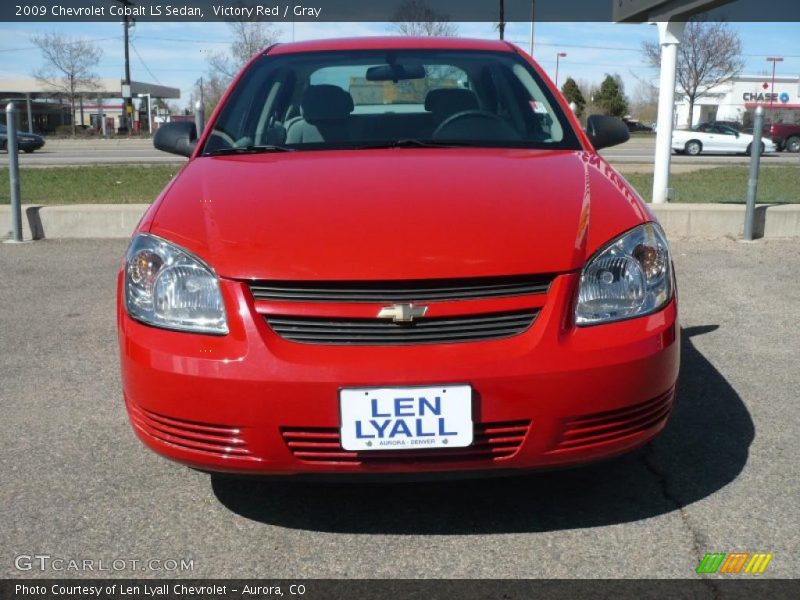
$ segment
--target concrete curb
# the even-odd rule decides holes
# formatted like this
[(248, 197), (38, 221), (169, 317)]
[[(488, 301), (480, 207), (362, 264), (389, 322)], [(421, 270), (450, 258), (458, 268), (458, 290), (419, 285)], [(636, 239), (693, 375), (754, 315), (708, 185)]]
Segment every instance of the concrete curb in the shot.
[[(128, 238), (149, 205), (145, 204), (77, 204), (51, 206), (23, 205), (24, 239), (67, 238)], [(664, 205), (649, 205), (670, 238), (718, 238), (725, 237), (740, 238), (743, 233), (745, 206), (737, 204), (668, 204)], [(770, 238), (800, 238), (800, 204), (780, 205), (759, 205), (756, 210), (755, 232), (757, 237)], [(10, 237), (10, 207), (4, 204), (0, 209), (0, 240)]]
[[(74, 238), (129, 238), (142, 216), (150, 204), (76, 204), (72, 205), (23, 205), (23, 236), (26, 240)], [(0, 209), (0, 238), (5, 239), (10, 237), (11, 224), (10, 205), (2, 205)]]

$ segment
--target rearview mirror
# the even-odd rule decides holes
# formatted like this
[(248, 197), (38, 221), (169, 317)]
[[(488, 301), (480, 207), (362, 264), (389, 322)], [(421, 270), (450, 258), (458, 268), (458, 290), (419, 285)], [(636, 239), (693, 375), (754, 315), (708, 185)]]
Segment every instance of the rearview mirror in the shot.
[(156, 132), (154, 137), (153, 142), (156, 149), (170, 153), (188, 157), (193, 153), (197, 140), (197, 132), (195, 123), (190, 121), (177, 121), (161, 125)]
[(589, 139), (596, 150), (621, 144), (627, 142), (630, 138), (630, 132), (624, 122), (619, 118), (601, 115), (591, 115), (587, 121), (586, 132)]
[(395, 82), (403, 80), (418, 79), (422, 79), (426, 77), (426, 72), (424, 66), (420, 64), (386, 64), (371, 67), (367, 69), (366, 76), (367, 81), (391, 81)]

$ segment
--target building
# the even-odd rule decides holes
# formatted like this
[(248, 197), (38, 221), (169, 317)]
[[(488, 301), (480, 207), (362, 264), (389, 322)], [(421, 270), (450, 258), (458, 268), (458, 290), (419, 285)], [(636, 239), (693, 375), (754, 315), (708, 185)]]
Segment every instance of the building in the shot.
[[(711, 90), (695, 101), (692, 125), (713, 120), (738, 122), (748, 126), (753, 122), (753, 110), (760, 105), (767, 109), (766, 118), (767, 122), (777, 122), (800, 123), (800, 76), (776, 76), (773, 83), (771, 75), (748, 75), (738, 77)], [(676, 104), (676, 126), (681, 127), (687, 126), (689, 106), (685, 96), (678, 93)]]
[[(12, 101), (20, 104), (21, 130), (39, 133), (54, 133), (57, 127), (74, 123), (98, 130), (102, 129), (101, 113), (105, 117), (107, 133), (113, 133), (125, 125), (121, 80), (110, 78), (98, 80), (97, 86), (86, 90), (78, 90), (79, 97), (73, 114), (68, 97), (59, 93), (45, 83), (34, 78), (18, 77), (5, 79), (0, 78), (0, 101), (3, 105)], [(141, 129), (147, 132), (147, 101), (152, 102), (154, 109), (158, 100), (180, 99), (180, 89), (143, 82), (131, 82), (131, 95), (134, 99), (135, 110), (133, 116), (134, 130)], [(155, 110), (151, 110), (151, 117), (156, 118)]]

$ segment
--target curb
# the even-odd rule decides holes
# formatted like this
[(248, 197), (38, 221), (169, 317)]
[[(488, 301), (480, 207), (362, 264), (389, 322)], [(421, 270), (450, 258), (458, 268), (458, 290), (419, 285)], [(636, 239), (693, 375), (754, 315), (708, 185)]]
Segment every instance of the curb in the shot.
[[(48, 206), (23, 205), (23, 239), (114, 238), (125, 239), (129, 237), (150, 204), (76, 204)], [(656, 205), (648, 204), (648, 208), (656, 215), (670, 238), (740, 238), (743, 234), (745, 208), (744, 204), (676, 204)], [(800, 204), (760, 205), (756, 207), (754, 232), (757, 238), (800, 238)], [(0, 239), (10, 238), (10, 207), (3, 204), (0, 208)]]
[[(75, 204), (73, 205), (23, 205), (23, 240), (84, 238), (115, 238), (124, 239), (129, 238), (150, 204)], [(9, 205), (2, 205), (0, 209), (0, 239), (11, 238), (11, 214)]]

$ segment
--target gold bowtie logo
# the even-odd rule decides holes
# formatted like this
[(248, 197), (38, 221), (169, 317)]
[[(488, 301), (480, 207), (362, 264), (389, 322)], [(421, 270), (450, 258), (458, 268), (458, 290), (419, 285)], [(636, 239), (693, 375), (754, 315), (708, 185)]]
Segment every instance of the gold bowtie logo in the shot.
[(423, 317), (428, 310), (428, 306), (417, 306), (411, 303), (405, 303), (403, 304), (395, 304), (391, 306), (381, 308), (377, 316), (379, 319), (390, 319), (397, 323), (411, 323), (414, 319)]

